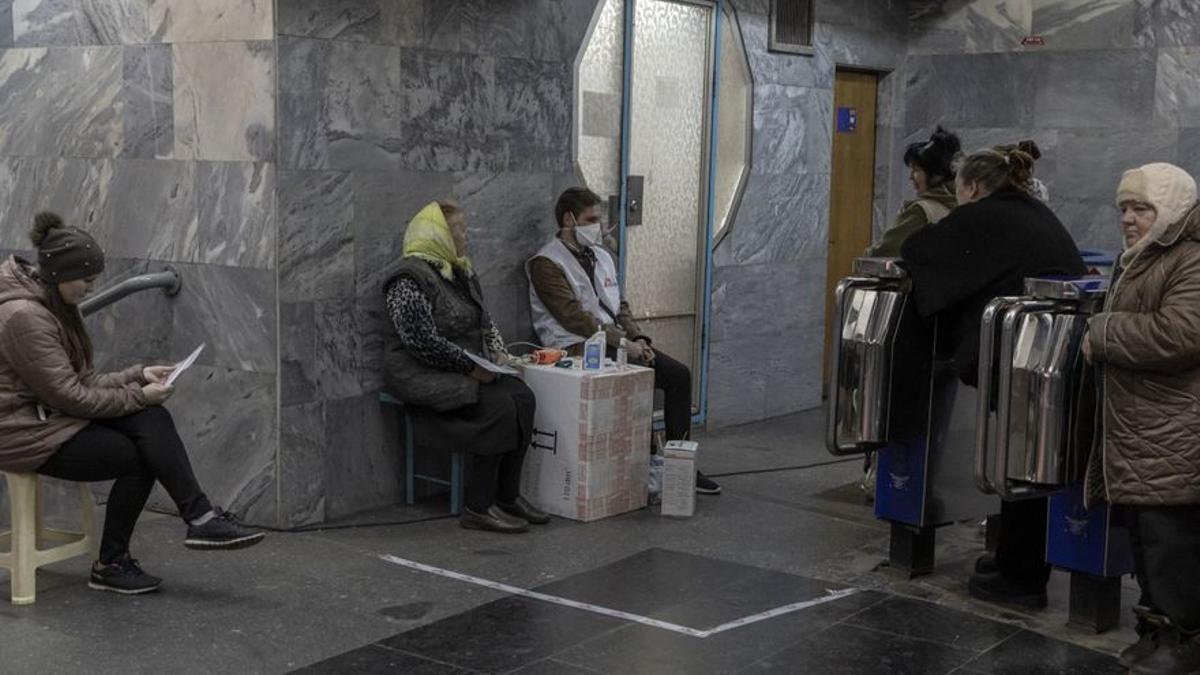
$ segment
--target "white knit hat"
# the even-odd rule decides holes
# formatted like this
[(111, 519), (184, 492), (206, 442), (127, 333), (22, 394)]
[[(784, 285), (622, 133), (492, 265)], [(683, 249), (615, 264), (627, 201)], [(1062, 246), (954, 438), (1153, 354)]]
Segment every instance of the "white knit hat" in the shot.
[(1165, 228), (1176, 223), (1197, 203), (1197, 185), (1195, 179), (1183, 169), (1168, 163), (1152, 163), (1124, 172), (1117, 190), (1117, 205), (1129, 201), (1141, 201), (1154, 207), (1157, 213), (1156, 224), (1161, 223)]

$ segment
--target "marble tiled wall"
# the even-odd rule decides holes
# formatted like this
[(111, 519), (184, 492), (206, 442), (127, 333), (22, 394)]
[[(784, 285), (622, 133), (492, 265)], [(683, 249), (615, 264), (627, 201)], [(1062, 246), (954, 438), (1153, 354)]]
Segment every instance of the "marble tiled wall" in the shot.
[[(185, 290), (173, 301), (153, 293), (134, 297), (91, 319), (103, 365), (177, 358), (203, 340), (210, 346), (172, 404), (202, 480), (218, 500), (262, 523), (293, 525), (321, 522), (402, 498), (398, 424), (378, 403), (383, 335), (390, 330), (381, 303), (382, 266), (396, 254), (407, 219), (428, 201), (451, 196), (468, 210), (472, 250), (496, 321), (510, 341), (530, 337), (523, 262), (553, 230), (551, 209), (557, 192), (574, 182), (570, 153), (572, 63), (597, 0), (112, 0), (0, 0), (0, 250), (23, 250), (25, 228), (35, 210), (52, 207), (94, 231), (112, 255), (111, 279), (173, 263), (185, 274)], [(733, 0), (755, 79), (753, 168), (737, 219), (715, 254), (708, 414), (713, 427), (748, 422), (817, 406), (820, 400), (834, 73), (838, 65), (884, 70), (880, 92), (875, 215), (877, 229), (888, 224), (908, 191), (899, 153), (939, 121), (961, 132), (968, 147), (1034, 136), (1048, 154), (1038, 166), (1060, 214), (1084, 244), (1114, 245), (1110, 194), (1120, 168), (1152, 159), (1172, 159), (1200, 173), (1200, 100), (1192, 85), (1200, 71), (1200, 6), (1181, 0), (989, 0), (985, 2), (858, 0), (819, 3), (815, 56), (768, 53), (768, 0)], [(1014, 45), (1027, 32), (1043, 34), (1047, 45), (1034, 49)]]
[(753, 169), (733, 228), (715, 251), (708, 413), (710, 426), (737, 425), (820, 405), (824, 333), (824, 294), (828, 241), (834, 76), (838, 65), (887, 70), (903, 57), (907, 26), (906, 4), (897, 0), (863, 0), (817, 3), (816, 50), (812, 57), (768, 52), (768, 0), (734, 0), (755, 83)]
[(111, 258), (104, 285), (132, 273), (174, 265), (185, 278), (181, 295), (170, 301), (157, 292), (134, 296), (90, 319), (101, 366), (120, 367), (136, 361), (173, 361), (204, 341), (208, 347), (169, 405), (189, 448), (199, 478), (217, 502), (261, 524), (278, 522), (276, 469), (277, 433), (275, 76), (274, 15), (272, 0), (111, 0), (0, 0), (0, 250), (28, 249), (26, 232), (35, 211), (52, 208), (97, 235)]
[(570, 132), (573, 61), (596, 3), (590, 0), (278, 0), (279, 141), (278, 190), (281, 405), (281, 518), (288, 524), (318, 522), (402, 498), (398, 427), (391, 413), (378, 405), (383, 335), (389, 330), (382, 303), (383, 264), (397, 254), (407, 220), (429, 201), (450, 196), (468, 211), (470, 245), (493, 316), (508, 341), (527, 339), (531, 332), (523, 261), (554, 231), (552, 209), (557, 192), (571, 183)]
[[(1115, 249), (1121, 245), (1113, 196), (1121, 170), (1151, 161), (1172, 161), (1200, 176), (1200, 96), (1196, 84), (1200, 71), (1200, 4), (1189, 0), (1017, 0), (959, 3), (913, 1), (911, 5), (910, 55), (904, 68), (904, 90), (899, 97), (900, 118), (893, 146), (898, 151), (906, 140), (919, 138), (940, 122), (960, 133), (968, 149), (1030, 136), (1045, 152), (1036, 172), (1049, 186), (1052, 207), (1083, 246)], [(1040, 35), (1045, 45), (1022, 47), (1019, 43), (1025, 35)], [(895, 188), (888, 209), (894, 213), (906, 192)], [(889, 178), (897, 188), (903, 185), (901, 166)]]

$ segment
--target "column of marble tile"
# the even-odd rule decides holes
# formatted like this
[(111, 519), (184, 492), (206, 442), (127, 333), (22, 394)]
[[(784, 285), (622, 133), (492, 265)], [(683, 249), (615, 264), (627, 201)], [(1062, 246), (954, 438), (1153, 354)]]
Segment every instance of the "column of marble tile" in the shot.
[(283, 0), (279, 3), (280, 119), (280, 268), (284, 518), (292, 523), (317, 522), (401, 499), (398, 435), (391, 413), (379, 407), (384, 339), (393, 329), (384, 313), (382, 291), (386, 266), (399, 254), (406, 221), (427, 203), (440, 198), (456, 198), (468, 213), (473, 255), (494, 317), (512, 340), (529, 336), (528, 303), (522, 263), (547, 233), (554, 191), (569, 171), (570, 65), (596, 0), (526, 0), (504, 3), (415, 0), (356, 2)]
[[(8, 198), (0, 200), (0, 241), (5, 247), (26, 248), (24, 231), (36, 210), (51, 208), (92, 231), (106, 248), (111, 263), (106, 281), (172, 264), (184, 275), (184, 291), (172, 301), (154, 293), (135, 295), (90, 320), (101, 364), (115, 368), (136, 361), (172, 361), (204, 341), (209, 347), (169, 405), (188, 444), (199, 477), (216, 502), (244, 513), (257, 522), (276, 523), (276, 381), (274, 95), (273, 3), (266, 0), (166, 0), (159, 2), (74, 3), (60, 0), (0, 1), (0, 89), (0, 182)], [(170, 507), (161, 493), (154, 502)]]

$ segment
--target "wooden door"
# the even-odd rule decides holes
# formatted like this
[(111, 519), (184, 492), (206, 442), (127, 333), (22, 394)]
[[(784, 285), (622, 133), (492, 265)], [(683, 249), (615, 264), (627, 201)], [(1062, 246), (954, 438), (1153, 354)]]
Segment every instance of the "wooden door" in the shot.
[[(833, 318), (833, 291), (839, 281), (851, 273), (853, 260), (871, 245), (875, 163), (875, 128), (878, 78), (876, 74), (838, 69), (835, 82), (829, 245), (826, 287), (826, 335), (825, 352), (827, 357), (835, 329)], [(829, 383), (829, 365), (826, 357), (824, 382)]]

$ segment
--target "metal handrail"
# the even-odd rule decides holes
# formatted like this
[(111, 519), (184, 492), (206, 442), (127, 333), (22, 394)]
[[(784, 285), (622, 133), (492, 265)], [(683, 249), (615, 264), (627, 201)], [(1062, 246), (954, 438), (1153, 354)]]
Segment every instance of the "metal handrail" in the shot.
[(80, 310), (83, 315), (87, 316), (116, 302), (130, 295), (141, 291), (161, 288), (169, 298), (178, 294), (182, 287), (182, 278), (178, 271), (172, 266), (166, 266), (162, 271), (137, 275), (122, 281), (97, 293), (80, 304)]
[(976, 416), (976, 453), (975, 476), (976, 484), (983, 493), (990, 494), (997, 494), (989, 475), (989, 454), (991, 442), (990, 423), (993, 395), (992, 381), (994, 365), (997, 360), (995, 352), (995, 337), (998, 330), (997, 318), (1022, 298), (1009, 296), (994, 298), (986, 307), (982, 315), (979, 354), (979, 365), (977, 381), (978, 393)]
[(864, 453), (874, 448), (861, 447), (857, 444), (841, 444), (838, 438), (838, 422), (840, 415), (839, 397), (837, 392), (839, 367), (842, 351), (841, 338), (846, 309), (847, 297), (852, 290), (877, 285), (881, 280), (868, 277), (847, 277), (838, 282), (835, 292), (835, 305), (833, 319), (836, 323), (830, 347), (830, 393), (827, 400), (826, 439), (827, 450), (833, 455), (841, 456)]
[(1011, 422), (1012, 363), (1015, 347), (1016, 335), (1021, 318), (1030, 313), (1040, 311), (1051, 311), (1061, 308), (1060, 302), (1023, 299), (1006, 308), (1001, 319), (999, 385), (997, 408), (997, 426), (994, 467), (991, 484), (1001, 498), (1008, 501), (1031, 497), (1044, 493), (1031, 487), (1011, 485), (1007, 477), (1011, 443), (1008, 434)]

